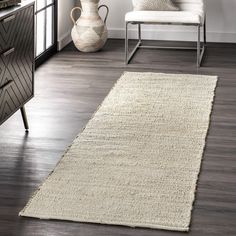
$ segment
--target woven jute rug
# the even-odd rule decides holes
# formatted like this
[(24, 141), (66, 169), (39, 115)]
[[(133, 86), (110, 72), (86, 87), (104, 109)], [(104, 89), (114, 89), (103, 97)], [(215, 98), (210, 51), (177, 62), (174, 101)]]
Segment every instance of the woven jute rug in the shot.
[(126, 72), (118, 81), (83, 131), (74, 141), (65, 153), (55, 169), (30, 200), (25, 208), (20, 212), (20, 216), (34, 217), (44, 219), (54, 219), (96, 223), (120, 225), (182, 231), (188, 231), (191, 219), (191, 213), (195, 196), (195, 192), (209, 124), (217, 78), (212, 76), (172, 74), (138, 73)]

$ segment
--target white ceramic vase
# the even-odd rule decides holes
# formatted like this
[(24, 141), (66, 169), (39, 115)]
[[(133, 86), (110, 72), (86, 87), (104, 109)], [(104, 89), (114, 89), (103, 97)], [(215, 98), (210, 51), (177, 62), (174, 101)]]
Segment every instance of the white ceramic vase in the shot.
[[(81, 0), (81, 4), (82, 8), (78, 7), (73, 8), (71, 12), (71, 18), (74, 24), (71, 35), (76, 48), (83, 52), (95, 52), (101, 49), (107, 41), (108, 33), (106, 25), (106, 22), (109, 11), (108, 7), (106, 5), (102, 5), (98, 8), (99, 0)], [(104, 22), (99, 14), (99, 10), (104, 6), (107, 10), (106, 16)], [(75, 10), (80, 10), (81, 14), (78, 20), (75, 20), (73, 14)]]

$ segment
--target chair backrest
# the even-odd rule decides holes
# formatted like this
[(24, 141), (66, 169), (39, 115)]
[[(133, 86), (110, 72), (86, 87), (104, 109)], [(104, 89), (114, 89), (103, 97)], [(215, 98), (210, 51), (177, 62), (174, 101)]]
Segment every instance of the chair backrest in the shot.
[(204, 16), (205, 12), (205, 1), (203, 0), (173, 0), (173, 2), (181, 9), (179, 10), (185, 11), (189, 11), (196, 12), (201, 15)]

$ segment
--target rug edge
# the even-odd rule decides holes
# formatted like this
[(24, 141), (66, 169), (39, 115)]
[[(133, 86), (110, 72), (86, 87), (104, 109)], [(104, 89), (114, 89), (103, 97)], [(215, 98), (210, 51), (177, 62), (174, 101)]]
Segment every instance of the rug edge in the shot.
[[(219, 77), (218, 75), (214, 75), (198, 74), (182, 73), (177, 73), (179, 74), (174, 73), (170, 73), (158, 72), (147, 72), (143, 71), (139, 72), (131, 71), (124, 71), (124, 72), (120, 78), (124, 75), (127, 74), (136, 74), (149, 75), (153, 74), (158, 75), (172, 75), (170, 76), (179, 75), (187, 76), (202, 77), (206, 77), (214, 79), (216, 79), (216, 83)], [(118, 78), (117, 82), (119, 80)]]
[(215, 79), (214, 84), (214, 88), (212, 92), (213, 94), (211, 102), (210, 100), (211, 108), (211, 109), (209, 113), (208, 121), (208, 125), (206, 134), (204, 140), (205, 143), (201, 153), (201, 160), (198, 173), (196, 179), (195, 185), (194, 188), (195, 190), (193, 196), (192, 196), (190, 214), (190, 218), (188, 226), (188, 228), (190, 228), (192, 223), (192, 216), (194, 208), (195, 203), (197, 199), (197, 195), (199, 180), (201, 172), (203, 165), (204, 155), (206, 148), (207, 140), (209, 133), (211, 122), (211, 120), (213, 112), (214, 104), (216, 96), (216, 91), (219, 80), (219, 76), (209, 76), (212, 77)]
[(174, 227), (162, 225), (152, 224), (147, 224), (143, 223), (141, 224), (135, 223), (129, 222), (131, 223), (123, 222), (114, 222), (116, 221), (105, 222), (94, 220), (78, 220), (73, 218), (67, 217), (68, 218), (62, 217), (50, 217), (50, 218), (43, 216), (34, 216), (30, 214), (26, 214), (23, 213), (18, 215), (22, 217), (34, 218), (32, 219), (48, 220), (52, 221), (55, 220), (72, 222), (79, 223), (84, 223), (93, 224), (104, 225), (119, 226), (135, 228), (146, 228), (158, 230), (157, 229), (163, 230), (185, 232), (189, 232), (190, 227)]

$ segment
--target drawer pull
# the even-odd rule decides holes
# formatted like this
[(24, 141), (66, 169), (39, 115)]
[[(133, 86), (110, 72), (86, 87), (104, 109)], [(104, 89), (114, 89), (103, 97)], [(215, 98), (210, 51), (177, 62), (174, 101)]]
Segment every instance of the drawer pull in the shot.
[(9, 80), (7, 83), (0, 87), (0, 90), (5, 90), (10, 87), (13, 82), (13, 80)]
[(15, 48), (10, 48), (10, 49), (3, 53), (3, 54), (5, 57), (9, 55), (15, 51)]
[(15, 19), (15, 15), (12, 15), (8, 17), (3, 20), (3, 23), (6, 23)]

